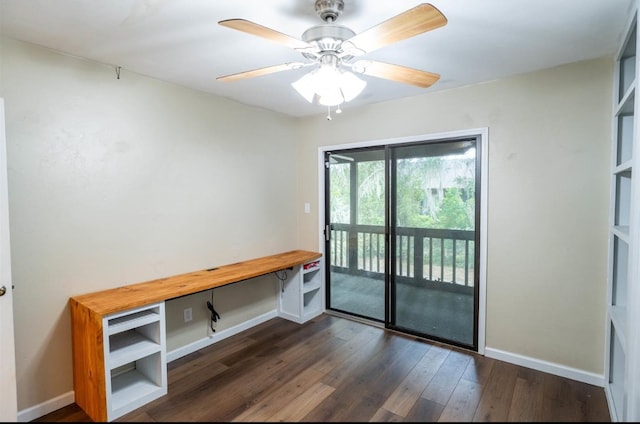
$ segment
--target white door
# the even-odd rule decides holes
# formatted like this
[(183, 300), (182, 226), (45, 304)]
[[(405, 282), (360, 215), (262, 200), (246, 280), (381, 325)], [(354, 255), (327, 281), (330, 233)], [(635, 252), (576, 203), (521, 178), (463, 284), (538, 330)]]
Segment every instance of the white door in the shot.
[(17, 422), (17, 402), (14, 339), (12, 285), (10, 255), (7, 174), (5, 127), (4, 114), (4, 100), (0, 97), (0, 421), (7, 422)]

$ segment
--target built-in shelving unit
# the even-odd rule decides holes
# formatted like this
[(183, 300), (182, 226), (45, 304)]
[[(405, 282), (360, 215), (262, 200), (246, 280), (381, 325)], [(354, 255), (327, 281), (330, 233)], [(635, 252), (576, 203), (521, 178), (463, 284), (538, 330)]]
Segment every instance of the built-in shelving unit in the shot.
[(279, 277), (280, 281), (280, 292), (278, 309), (280, 317), (291, 320), (298, 323), (303, 323), (319, 315), (324, 311), (323, 294), (323, 275), (322, 258), (302, 264), (290, 270), (283, 276)]
[(638, 402), (638, 356), (640, 344), (637, 318), (640, 305), (639, 293), (638, 244), (640, 236), (639, 195), (637, 180), (639, 161), (636, 94), (638, 83), (638, 60), (637, 51), (638, 37), (637, 0), (625, 32), (622, 45), (616, 59), (614, 89), (610, 218), (609, 247), (609, 263), (605, 358), (605, 390), (612, 421), (636, 421), (640, 416), (640, 406)]
[(167, 393), (167, 379), (164, 302), (163, 302), (103, 317), (106, 395), (107, 403), (107, 419), (111, 421)]

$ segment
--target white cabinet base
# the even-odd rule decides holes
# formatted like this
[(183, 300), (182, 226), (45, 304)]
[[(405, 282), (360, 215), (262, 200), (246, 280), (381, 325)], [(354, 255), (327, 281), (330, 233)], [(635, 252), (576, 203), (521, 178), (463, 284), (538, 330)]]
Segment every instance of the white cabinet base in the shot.
[(278, 316), (299, 323), (303, 323), (321, 314), (325, 310), (324, 294), (323, 261), (321, 257), (320, 259), (299, 265), (287, 270), (279, 271), (277, 274), (279, 280), (278, 291), (279, 289), (278, 302)]
[(108, 421), (112, 421), (162, 396), (167, 394), (166, 338), (164, 301), (162, 302), (103, 317), (105, 370), (107, 415)]

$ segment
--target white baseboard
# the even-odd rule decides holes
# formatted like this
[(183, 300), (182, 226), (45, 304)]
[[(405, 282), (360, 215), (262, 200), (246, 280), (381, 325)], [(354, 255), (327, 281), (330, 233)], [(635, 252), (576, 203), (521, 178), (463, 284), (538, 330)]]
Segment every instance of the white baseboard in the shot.
[(66, 393), (29, 408), (19, 411), (17, 417), (18, 422), (29, 422), (71, 404), (75, 402), (75, 397), (74, 390)]
[(604, 387), (605, 380), (604, 375), (592, 373), (558, 364), (545, 361), (542, 360), (487, 347), (485, 347), (485, 356), (495, 359), (533, 369), (566, 378), (600, 387)]
[(208, 337), (199, 340), (179, 348), (167, 353), (167, 363), (209, 346), (217, 342), (232, 336), (260, 324), (278, 316), (277, 311), (275, 310), (264, 314), (227, 329), (215, 333)]

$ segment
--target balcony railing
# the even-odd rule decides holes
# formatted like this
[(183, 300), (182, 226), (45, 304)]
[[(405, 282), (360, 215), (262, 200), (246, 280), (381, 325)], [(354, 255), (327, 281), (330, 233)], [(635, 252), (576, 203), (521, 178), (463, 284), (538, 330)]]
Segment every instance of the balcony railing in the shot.
[[(466, 230), (432, 229), (405, 227), (398, 227), (396, 233), (397, 251), (395, 257), (395, 274), (398, 279), (416, 284), (429, 283), (461, 288), (474, 286), (475, 245), (474, 240), (475, 232)], [(384, 226), (338, 224), (331, 225), (331, 242), (330, 262), (334, 271), (380, 278), (384, 277), (385, 249)]]

